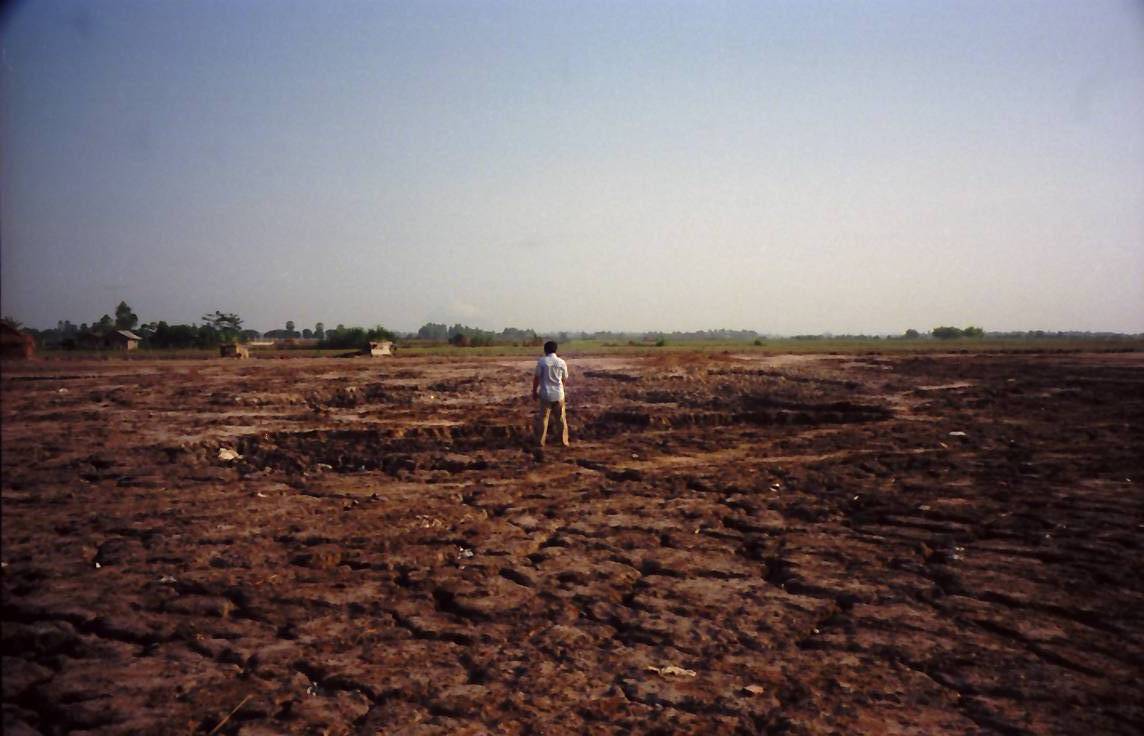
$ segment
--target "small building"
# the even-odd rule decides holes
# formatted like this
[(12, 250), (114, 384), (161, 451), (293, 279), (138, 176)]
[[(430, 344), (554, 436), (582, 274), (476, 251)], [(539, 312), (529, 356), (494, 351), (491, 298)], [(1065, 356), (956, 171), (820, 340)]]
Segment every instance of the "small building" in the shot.
[(373, 357), (390, 356), (394, 355), (394, 346), (392, 341), (370, 341), (362, 352), (366, 355)]
[(228, 343), (219, 345), (220, 357), (225, 358), (245, 359), (250, 358), (250, 352), (248, 346), (235, 343)]
[(128, 351), (137, 350), (142, 338), (129, 330), (117, 330), (107, 333), (104, 337), (106, 348)]
[(4, 322), (0, 322), (0, 355), (4, 358), (30, 359), (35, 357), (35, 342), (33, 337)]
[(106, 332), (92, 331), (81, 333), (76, 339), (76, 347), (85, 350), (115, 350), (132, 351), (137, 349), (142, 338), (129, 330), (114, 330)]

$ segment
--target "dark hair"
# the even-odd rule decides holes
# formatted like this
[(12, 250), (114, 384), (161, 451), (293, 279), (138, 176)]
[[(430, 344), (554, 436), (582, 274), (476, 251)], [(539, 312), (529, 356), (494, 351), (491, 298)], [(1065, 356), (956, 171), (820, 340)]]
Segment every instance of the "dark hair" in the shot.
[(556, 353), (558, 347), (556, 341), (547, 341), (544, 345), (544, 351), (546, 355)]

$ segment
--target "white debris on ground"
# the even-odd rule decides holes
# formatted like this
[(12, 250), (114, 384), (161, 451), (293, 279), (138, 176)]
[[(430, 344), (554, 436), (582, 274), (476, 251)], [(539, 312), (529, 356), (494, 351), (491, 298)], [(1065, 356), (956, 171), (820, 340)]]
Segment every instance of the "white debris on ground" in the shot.
[(645, 670), (657, 673), (664, 677), (675, 676), (689, 677), (690, 678), (696, 677), (697, 674), (694, 670), (686, 669), (673, 665), (667, 665), (663, 667), (649, 666)]

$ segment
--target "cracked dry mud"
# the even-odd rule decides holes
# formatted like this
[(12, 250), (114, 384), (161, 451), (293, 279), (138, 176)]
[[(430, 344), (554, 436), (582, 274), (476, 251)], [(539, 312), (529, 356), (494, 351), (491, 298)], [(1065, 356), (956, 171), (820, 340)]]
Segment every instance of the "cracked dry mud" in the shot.
[[(5, 365), (3, 375), (3, 733), (122, 733), (670, 733), (1137, 734), (1144, 723), (1144, 495), (1144, 355), (1124, 354), (865, 356), (806, 358), (684, 354), (623, 359), (569, 355), (572, 449), (533, 454), (528, 443), (530, 359), (461, 359), (48, 362)], [(220, 461), (220, 447), (242, 456)]]

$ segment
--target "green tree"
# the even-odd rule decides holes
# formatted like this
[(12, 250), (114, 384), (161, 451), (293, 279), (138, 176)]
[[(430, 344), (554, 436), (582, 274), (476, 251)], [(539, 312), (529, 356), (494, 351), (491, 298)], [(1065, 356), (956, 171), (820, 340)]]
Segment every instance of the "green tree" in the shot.
[(541, 339), (534, 330), (509, 327), (505, 327), (498, 336), (501, 341), (512, 343), (514, 345), (521, 345), (532, 346), (541, 345), (543, 341)]
[(115, 328), (121, 330), (132, 330), (139, 324), (139, 319), (128, 304), (124, 301), (121, 301), (115, 311)]
[(113, 328), (115, 324), (110, 315), (106, 314), (101, 317), (101, 318), (96, 326), (100, 331), (107, 331)]
[(295, 330), (295, 323), (292, 321), (287, 320), (285, 327), (287, 331), (292, 332)]
[(367, 331), (368, 340), (373, 341), (389, 340), (390, 341), (395, 340), (395, 334), (379, 324)]
[(963, 337), (964, 333), (960, 328), (949, 326), (941, 326), (933, 329), (932, 334), (934, 338), (946, 340), (949, 339), (954, 339)]
[(196, 346), (199, 342), (199, 329), (192, 325), (169, 325), (164, 320), (154, 324), (154, 330), (147, 338), (146, 342), (149, 347), (164, 348), (187, 348)]
[(918, 339), (920, 336), (918, 330), (912, 328), (905, 330), (904, 337), (907, 339)]
[[(200, 330), (200, 342), (207, 347), (220, 341), (225, 342), (236, 342), (242, 330), (242, 319), (235, 313), (224, 313), (217, 310), (212, 314), (207, 314), (202, 317), (204, 330)], [(209, 333), (204, 329), (208, 329), (214, 332), (213, 342)]]
[(225, 332), (217, 329), (212, 325), (207, 324), (198, 327), (195, 342), (195, 346), (201, 348), (212, 348), (224, 342), (236, 342), (236, 335), (232, 337), (229, 331)]
[(360, 327), (347, 328), (339, 324), (335, 329), (326, 331), (320, 346), (325, 348), (346, 349), (359, 349), (364, 348), (369, 339), (366, 330)]
[(478, 347), (494, 345), (495, 336), (493, 332), (457, 323), (448, 328), (448, 340), (450, 344), (463, 347), (468, 346)]
[(22, 324), (21, 322), (9, 316), (4, 316), (0, 321), (12, 328), (18, 330), (21, 328)]
[(963, 332), (964, 337), (969, 338), (980, 338), (984, 337), (984, 329), (972, 325), (965, 328)]
[(314, 337), (320, 340), (325, 338), (325, 330), (323, 322), (317, 322), (314, 329)]
[(420, 327), (417, 333), (418, 338), (427, 340), (440, 341), (446, 341), (451, 337), (449, 329), (445, 324), (429, 322)]

